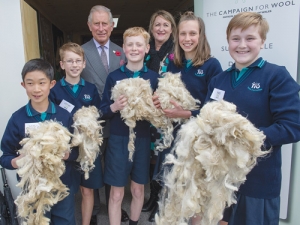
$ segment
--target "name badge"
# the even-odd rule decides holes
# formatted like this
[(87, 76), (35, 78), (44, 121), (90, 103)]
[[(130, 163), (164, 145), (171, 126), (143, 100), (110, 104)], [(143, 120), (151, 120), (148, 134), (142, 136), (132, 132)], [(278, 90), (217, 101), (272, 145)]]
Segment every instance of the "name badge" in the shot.
[(40, 126), (39, 123), (25, 123), (25, 133), (26, 135), (29, 134), (29, 130), (32, 130), (38, 128)]
[(70, 114), (75, 106), (65, 100), (61, 100), (63, 101), (59, 104), (60, 107), (66, 109)]
[(214, 89), (210, 97), (210, 98), (215, 100), (218, 101), (223, 100), (225, 93), (225, 91), (215, 88)]

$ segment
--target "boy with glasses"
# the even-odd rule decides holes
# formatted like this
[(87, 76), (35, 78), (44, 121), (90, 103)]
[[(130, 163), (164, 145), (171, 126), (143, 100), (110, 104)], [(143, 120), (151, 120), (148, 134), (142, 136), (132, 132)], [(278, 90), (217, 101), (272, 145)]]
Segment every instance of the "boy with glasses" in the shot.
[[(86, 81), (80, 77), (82, 71), (85, 67), (86, 63), (84, 59), (84, 51), (80, 45), (69, 42), (62, 46), (59, 51), (61, 61), (60, 62), (61, 67), (65, 72), (66, 75), (51, 89), (50, 98), (56, 104), (70, 112), (72, 115), (83, 106), (87, 107), (90, 106), (100, 107), (100, 98), (96, 86)], [(100, 189), (103, 185), (101, 160), (101, 156), (99, 154), (94, 163), (95, 167), (89, 174), (89, 179), (85, 180), (83, 172), (80, 176), (79, 164), (77, 171), (74, 172), (75, 179), (77, 183), (77, 188), (80, 182), (80, 188), (82, 195), (82, 202), (81, 206), (82, 216), (82, 225), (89, 225), (91, 219), (94, 202), (94, 189)]]

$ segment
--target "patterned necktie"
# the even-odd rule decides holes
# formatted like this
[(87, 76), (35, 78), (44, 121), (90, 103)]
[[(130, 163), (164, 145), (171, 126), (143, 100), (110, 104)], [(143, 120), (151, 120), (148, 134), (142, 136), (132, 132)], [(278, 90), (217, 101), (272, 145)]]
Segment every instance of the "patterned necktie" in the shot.
[(101, 59), (105, 69), (108, 74), (109, 69), (108, 71), (108, 63), (107, 56), (105, 51), (104, 46), (100, 46), (101, 50), (102, 49), (101, 53), (100, 57), (101, 55)]

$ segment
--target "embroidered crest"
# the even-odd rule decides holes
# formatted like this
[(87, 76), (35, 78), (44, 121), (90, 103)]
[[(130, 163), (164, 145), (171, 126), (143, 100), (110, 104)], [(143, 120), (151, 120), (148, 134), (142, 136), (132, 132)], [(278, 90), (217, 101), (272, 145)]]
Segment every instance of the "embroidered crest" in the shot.
[(92, 99), (90, 95), (88, 94), (84, 94), (83, 100), (86, 101), (91, 101)]
[(260, 84), (261, 83), (253, 82), (251, 86), (252, 87), (248, 87), (249, 90), (254, 91), (262, 91), (261, 87), (260, 89)]
[(198, 69), (196, 73), (194, 74), (199, 77), (205, 76), (204, 71), (202, 69)]

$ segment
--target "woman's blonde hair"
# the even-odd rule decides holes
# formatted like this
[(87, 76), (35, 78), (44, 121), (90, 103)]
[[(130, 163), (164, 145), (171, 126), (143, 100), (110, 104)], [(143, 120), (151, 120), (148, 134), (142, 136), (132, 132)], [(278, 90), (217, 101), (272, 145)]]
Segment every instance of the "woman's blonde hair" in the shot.
[(199, 66), (203, 65), (205, 61), (211, 57), (211, 50), (205, 34), (205, 26), (203, 20), (199, 17), (195, 16), (193, 12), (189, 11), (188, 11), (183, 14), (180, 17), (177, 28), (177, 33), (175, 37), (174, 59), (174, 64), (177, 66), (182, 67), (183, 65), (182, 60), (184, 56), (184, 52), (180, 46), (179, 41), (179, 31), (180, 33), (179, 26), (181, 22), (193, 20), (198, 22), (199, 30), (199, 39), (198, 44), (196, 48), (196, 52), (195, 56), (192, 60), (192, 65), (195, 66)]

